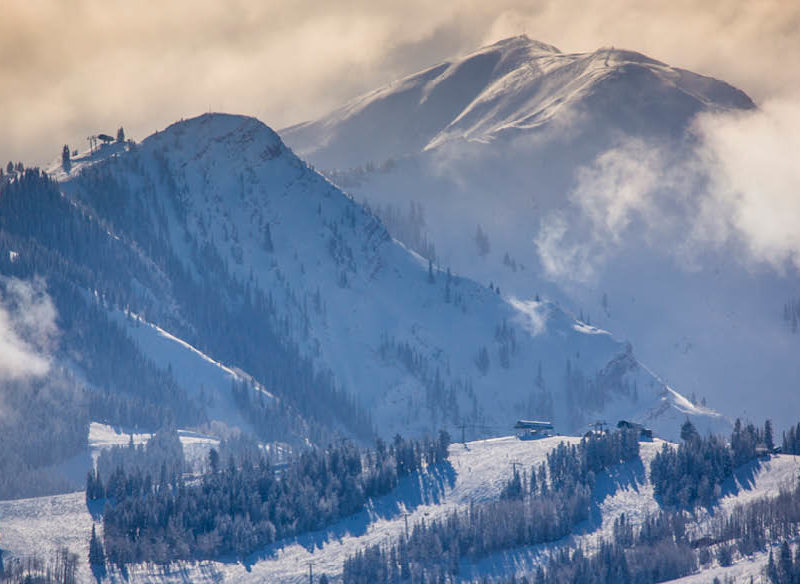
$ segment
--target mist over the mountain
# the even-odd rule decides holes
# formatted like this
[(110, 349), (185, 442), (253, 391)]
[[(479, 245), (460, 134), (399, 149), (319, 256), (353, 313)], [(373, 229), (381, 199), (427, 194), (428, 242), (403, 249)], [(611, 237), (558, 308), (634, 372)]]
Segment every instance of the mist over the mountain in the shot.
[(613, 46), (639, 50), (658, 59), (733, 83), (761, 102), (777, 97), (794, 97), (797, 104), (798, 68), (784, 63), (800, 52), (797, 30), (800, 15), (797, 3), (718, 0), (701, 3), (661, 0), (644, 4), (630, 0), (617, 0), (597, 6), (592, 0), (566, 3), (549, 0), (504, 0), (487, 4), (470, 0), (454, 0), (433, 5), (429, 2), (354, 1), (321, 8), (315, 1), (293, 2), (242, 0), (230, 3), (183, 1), (148, 9), (96, 0), (81, 0), (69, 3), (10, 1), (0, 26), (0, 99), (5, 105), (0, 117), (7, 139), (0, 144), (0, 159), (42, 164), (57, 156), (60, 143), (78, 144), (100, 127), (125, 126), (138, 140), (175, 120), (210, 111), (231, 111), (254, 115), (278, 128), (319, 116), (347, 99), (434, 63), (522, 32), (568, 51), (588, 51)]
[[(684, 391), (727, 403), (728, 415), (771, 415), (786, 400), (800, 408), (793, 384), (799, 372), (793, 355), (797, 338), (788, 332), (783, 306), (797, 294), (796, 236), (791, 226), (796, 208), (797, 171), (791, 161), (797, 146), (792, 102), (771, 102), (759, 109), (744, 93), (729, 84), (673, 67), (636, 52), (603, 48), (590, 53), (566, 53), (523, 36), (508, 39), (428, 69), (356, 99), (320, 119), (288, 128), (283, 132), (288, 142), (329, 174), (330, 178), (376, 209), (417, 251), (480, 281), (499, 283), (506, 292), (526, 299), (540, 293), (561, 300), (569, 309), (630, 339), (660, 374)], [(415, 212), (407, 218), (421, 226), (418, 234), (398, 221), (410, 204)], [(758, 386), (770, 387), (767, 399), (752, 389)]]
[(0, 165), (0, 584), (235, 582), (581, 584), (716, 582), (800, 583), (800, 359), (799, 115), (796, 67), (766, 68), (797, 52), (800, 10), (787, 4), (714, 1), (707, 4), (606, 2), (599, 14), (589, 2), (403, 3), (355, 1), (318, 10), (314, 2), (174, 3), (160, 8), (80, 0), (61, 6), (11, 2), (0, 21), (0, 122), (7, 140), (0, 153), (61, 153), (46, 169), (22, 161)]
[[(604, 263), (613, 260), (615, 248), (624, 245), (624, 232), (635, 221), (641, 222), (648, 240), (671, 250), (689, 271), (701, 268), (700, 258), (707, 250), (731, 245), (742, 248), (735, 258), (745, 267), (763, 269), (765, 263), (780, 273), (797, 269), (800, 246), (794, 220), (800, 212), (795, 192), (800, 176), (793, 154), (799, 146), (796, 129), (798, 114), (791, 104), (771, 102), (762, 107), (745, 112), (705, 113), (694, 118), (688, 152), (677, 155), (658, 140), (622, 139), (618, 145), (598, 155), (592, 163), (576, 170), (576, 185), (568, 195), (586, 221), (577, 237), (584, 238), (581, 243), (569, 244), (570, 234), (563, 232), (563, 220), (557, 214), (549, 220), (547, 228), (537, 238), (538, 253), (546, 270), (555, 278), (591, 280)], [(658, 195), (669, 191), (669, 201)]]
[[(709, 193), (711, 200), (700, 223), (700, 239), (704, 236), (713, 241), (723, 239), (730, 232), (725, 229), (725, 221), (746, 240), (750, 258), (771, 263), (776, 270), (800, 267), (800, 240), (794, 219), (800, 215), (800, 203), (797, 196), (797, 186), (800, 182), (800, 174), (794, 153), (800, 148), (800, 108), (796, 102), (775, 100), (766, 102), (753, 112), (701, 116), (697, 121), (697, 130), (701, 141), (698, 156), (710, 178)], [(716, 221), (710, 214), (718, 214)]]
[(2, 277), (2, 292), (0, 296), (0, 381), (33, 377), (40, 377), (48, 373), (50, 364), (50, 354), (57, 334), (56, 315), (54, 307), (46, 291), (46, 284), (41, 279), (28, 282), (14, 278)]

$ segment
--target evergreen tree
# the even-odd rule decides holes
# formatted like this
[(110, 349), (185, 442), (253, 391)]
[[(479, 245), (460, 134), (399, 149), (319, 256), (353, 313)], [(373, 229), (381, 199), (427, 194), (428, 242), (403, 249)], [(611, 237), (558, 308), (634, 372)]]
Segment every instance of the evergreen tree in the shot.
[(475, 241), (478, 253), (481, 257), (485, 257), (489, 253), (490, 249), (490, 245), (488, 235), (484, 231), (480, 224), (476, 227)]
[(765, 423), (764, 430), (764, 443), (769, 452), (773, 450), (775, 445), (774, 444), (773, 429), (772, 425), (771, 420), (767, 419)]
[(781, 584), (793, 584), (793, 566), (791, 552), (788, 542), (784, 540), (781, 545), (778, 561), (777, 570)]
[(681, 427), (681, 439), (686, 442), (690, 442), (694, 440), (699, 436), (694, 426), (691, 421), (687, 418)]
[(482, 346), (477, 355), (475, 361), (477, 367), (481, 374), (486, 375), (488, 372), (490, 365), (490, 361), (488, 351), (486, 347)]
[(95, 525), (93, 523), (92, 527), (89, 545), (89, 564), (93, 566), (103, 566), (105, 563), (105, 554), (103, 545), (98, 536), (97, 538)]
[(71, 169), (71, 158), (69, 146), (65, 144), (62, 150), (62, 167), (65, 172), (69, 173)]
[(270, 224), (266, 223), (265, 227), (264, 240), (264, 247), (265, 251), (270, 252), (270, 253), (274, 251), (274, 248), (271, 235), (271, 231)]
[(116, 142), (119, 143), (123, 143), (125, 140), (125, 135), (123, 127), (120, 127), (117, 132), (116, 137)]
[(219, 470), (220, 463), (219, 465), (219, 452), (214, 448), (210, 448), (208, 456), (209, 464), (209, 468), (212, 473), (217, 473)]
[(767, 575), (770, 581), (774, 584), (781, 584), (780, 577), (774, 559), (772, 550), (770, 550), (769, 555), (767, 570)]

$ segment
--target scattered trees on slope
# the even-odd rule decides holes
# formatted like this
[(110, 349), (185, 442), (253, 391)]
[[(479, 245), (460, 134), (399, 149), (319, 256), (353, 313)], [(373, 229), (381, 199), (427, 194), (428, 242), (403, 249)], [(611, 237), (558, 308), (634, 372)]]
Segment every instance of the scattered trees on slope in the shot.
[[(152, 431), (164, 426), (198, 424), (204, 422), (203, 408), (178, 387), (170, 372), (156, 367), (127, 336), (124, 327), (109, 317), (109, 310), (129, 310), (157, 323), (220, 360), (240, 366), (281, 397), (282, 407), (270, 413), (271, 438), (279, 434), (283, 441), (299, 443), (308, 438), (321, 445), (334, 437), (337, 423), (345, 426), (354, 436), (371, 437), (374, 433), (369, 415), (325, 372), (314, 366), (312, 357), (305, 357), (290, 336), (291, 320), (279, 315), (271, 293), (233, 277), (225, 261), (212, 246), (189, 241), (190, 258), (178, 258), (170, 240), (171, 213), (184, 214), (182, 194), (164, 157), (146, 160), (142, 152), (135, 151), (83, 170), (71, 184), (70, 198), (62, 197), (58, 184), (36, 169), (14, 170), (14, 181), (0, 181), (0, 274), (27, 279), (43, 275), (59, 314), (65, 356), (84, 370), (89, 382), (99, 390), (87, 394), (88, 407), (94, 420)], [(156, 167), (155, 177), (145, 171), (150, 165)], [(190, 271), (187, 261), (200, 268)], [(136, 175), (141, 182), (127, 180)]]
[(388, 546), (371, 546), (346, 559), (343, 566), (343, 581), (351, 584), (415, 581), (440, 581), (459, 574), (459, 564), (462, 558), (476, 559), (492, 553), (517, 547), (555, 541), (568, 535), (576, 525), (589, 517), (591, 493), (596, 474), (612, 466), (639, 457), (638, 434), (628, 431), (620, 431), (610, 434), (585, 438), (577, 445), (561, 444), (548, 455), (547, 462), (538, 469), (531, 469), (530, 479), (515, 470), (503, 488), (499, 500), (471, 504), (468, 509), (454, 511), (443, 518), (416, 524), (411, 533)]
[(36, 554), (29, 556), (9, 559), (4, 564), (0, 562), (0, 583), (5, 584), (77, 584), (77, 576), (78, 556), (72, 553), (67, 548), (63, 548), (45, 558)]
[(800, 455), (800, 422), (795, 426), (790, 428), (783, 434), (782, 447), (782, 452), (788, 454)]
[(645, 518), (641, 525), (635, 526), (622, 514), (615, 520), (611, 537), (602, 541), (597, 552), (589, 556), (581, 547), (559, 550), (547, 561), (529, 574), (505, 580), (508, 584), (570, 584), (576, 582), (591, 584), (616, 584), (620, 582), (634, 582), (638, 584), (653, 584), (672, 580), (695, 573), (699, 565), (708, 566), (715, 555), (719, 565), (728, 566), (738, 557), (744, 557), (767, 548), (770, 542), (781, 542), (778, 554), (771, 552), (766, 575), (773, 584), (794, 584), (800, 571), (800, 551), (795, 552), (794, 560), (786, 541), (800, 533), (800, 481), (793, 488), (782, 490), (777, 497), (765, 497), (736, 507), (728, 514), (715, 516), (709, 526), (698, 532), (689, 525), (690, 516), (683, 510), (665, 510)]
[(722, 483), (732, 477), (734, 469), (756, 458), (760, 448), (767, 452), (771, 451), (772, 435), (771, 423), (767, 421), (763, 430), (748, 423), (745, 427), (737, 418), (729, 445), (719, 436), (700, 436), (689, 420), (684, 423), (681, 433), (684, 440), (676, 449), (666, 443), (653, 460), (650, 469), (650, 476), (655, 492), (662, 505), (690, 509), (698, 505), (710, 506), (720, 496)]
[(388, 445), (379, 441), (374, 451), (363, 452), (353, 444), (345, 442), (327, 449), (306, 451), (285, 468), (276, 469), (262, 452), (209, 464), (213, 471), (192, 482), (162, 472), (159, 478), (137, 466), (130, 470), (118, 467), (107, 481), (95, 474), (90, 474), (87, 489), (92, 498), (109, 497), (103, 515), (105, 552), (109, 561), (119, 565), (145, 561), (163, 563), (180, 559), (210, 558), (229, 553), (242, 556), (279, 539), (318, 529), (362, 509), (368, 498), (388, 493), (402, 477), (446, 460), (450, 437), (443, 431), (437, 440), (405, 440), (398, 436)]

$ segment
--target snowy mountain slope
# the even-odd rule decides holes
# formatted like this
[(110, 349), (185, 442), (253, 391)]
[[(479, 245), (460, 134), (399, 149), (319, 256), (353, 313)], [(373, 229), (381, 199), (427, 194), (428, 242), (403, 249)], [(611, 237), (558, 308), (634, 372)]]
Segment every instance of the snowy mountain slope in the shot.
[(252, 431), (249, 423), (231, 400), (230, 395), (232, 383), (247, 381), (269, 401), (276, 399), (248, 375), (240, 370), (236, 371), (212, 359), (188, 343), (174, 336), (157, 326), (146, 322), (138, 315), (128, 315), (127, 319), (119, 315), (118, 321), (125, 325), (126, 332), (139, 347), (143, 355), (152, 360), (159, 368), (171, 370), (177, 383), (186, 390), (187, 395), (205, 405), (210, 422), (219, 421), (231, 428), (238, 428), (248, 432)]
[[(479, 282), (498, 284), (505, 294), (529, 299), (537, 295), (559, 303), (572, 313), (631, 340), (638, 355), (672, 385), (724, 408), (729, 416), (774, 417), (779, 424), (791, 423), (791, 413), (800, 408), (798, 342), (780, 313), (800, 284), (797, 269), (752, 260), (735, 228), (723, 243), (710, 236), (722, 211), (716, 207), (694, 124), (699, 114), (748, 111), (755, 105), (744, 93), (723, 82), (673, 67), (632, 51), (601, 49), (592, 53), (569, 54), (517, 36), (453, 60), (373, 92), (320, 119), (282, 131), (285, 141), (349, 192), (396, 226), (393, 233), (435, 261)], [(451, 79), (458, 79), (458, 100), (449, 94)], [(413, 139), (396, 129), (401, 118)], [(438, 95), (435, 111), (427, 102)], [(486, 244), (478, 243), (478, 227)]]
[[(686, 415), (697, 417), (698, 426), (708, 429), (727, 423), (713, 412), (690, 405), (635, 360), (628, 347), (607, 333), (578, 322), (552, 303), (515, 301), (471, 281), (434, 268), (390, 238), (380, 221), (299, 160), (268, 127), (251, 118), (211, 114), (176, 124), (147, 139), (133, 152), (96, 165), (95, 173), (111, 173), (119, 189), (132, 199), (148, 196), (157, 201), (172, 201), (159, 236), (187, 271), (202, 280), (211, 263), (224, 277), (228, 302), (248, 304), (261, 293), (274, 320), (262, 326), (277, 326), (284, 342), (294, 346), (369, 410), (380, 434), (416, 433), (465, 424), (470, 435), (503, 433), (520, 416), (552, 416), (562, 431), (578, 431), (595, 418), (639, 418), (671, 438)], [(85, 194), (92, 176), (86, 172), (64, 180), (62, 187), (70, 197), (91, 202)], [(241, 366), (256, 375), (258, 347), (247, 364), (225, 357), (228, 367)], [(181, 305), (182, 318), (192, 322), (194, 306)], [(280, 396), (281, 389), (264, 380), (265, 389)], [(153, 243), (137, 242), (144, 249)]]
[[(471, 502), (498, 498), (504, 480), (511, 475), (512, 463), (520, 463), (525, 470), (545, 461), (547, 453), (562, 440), (575, 441), (571, 438), (556, 437), (535, 441), (522, 441), (507, 437), (451, 446), (451, 470), (403, 479), (396, 492), (373, 501), (367, 511), (346, 519), (326, 530), (281, 543), (248, 558), (246, 563), (220, 561), (191, 564), (180, 563), (166, 568), (142, 565), (132, 565), (125, 577), (112, 569), (109, 581), (144, 582), (263, 582), (300, 583), (308, 580), (308, 563), (313, 562), (314, 574), (338, 575), (344, 558), (365, 546), (397, 539), (404, 533), (406, 514), (409, 525), (441, 517), (457, 508), (467, 508)], [(649, 462), (663, 443), (658, 441), (641, 444), (641, 461), (614, 467), (611, 472), (600, 475), (593, 495), (597, 519), (554, 545), (525, 547), (508, 553), (494, 555), (477, 562), (463, 561), (459, 570), (465, 578), (498, 577), (529, 571), (561, 545), (580, 542), (588, 552), (597, 548), (600, 538), (611, 536), (614, 521), (622, 512), (636, 525), (649, 513), (658, 509), (648, 477)], [(84, 557), (92, 520), (82, 493), (0, 503), (0, 521), (3, 525), (0, 546), (11, 554), (24, 554), (34, 546), (43, 551), (66, 545)], [(753, 473), (745, 473), (720, 503), (720, 509), (729, 510), (738, 503), (764, 496), (775, 496), (781, 487), (795, 480), (800, 457), (779, 454), (755, 467)], [(767, 559), (760, 554), (750, 560), (745, 560), (721, 572), (734, 574), (757, 574)], [(718, 566), (684, 581), (708, 582), (722, 571)], [(88, 581), (89, 575), (82, 572), (82, 581)]]
[[(298, 154), (324, 169), (344, 169), (406, 156), (456, 140), (489, 142), (505, 134), (534, 129), (561, 116), (575, 115), (581, 110), (598, 117), (607, 118), (622, 128), (640, 126), (647, 131), (667, 129), (677, 118), (685, 124), (695, 113), (706, 108), (753, 108), (753, 103), (744, 93), (722, 82), (669, 66), (633, 51), (601, 49), (592, 53), (566, 54), (551, 46), (523, 36), (506, 39), (462, 57), (441, 64), (358, 98), (318, 120), (287, 128), (280, 133)], [(665, 127), (652, 128), (653, 119), (666, 121)], [(671, 128), (678, 132), (682, 125)]]

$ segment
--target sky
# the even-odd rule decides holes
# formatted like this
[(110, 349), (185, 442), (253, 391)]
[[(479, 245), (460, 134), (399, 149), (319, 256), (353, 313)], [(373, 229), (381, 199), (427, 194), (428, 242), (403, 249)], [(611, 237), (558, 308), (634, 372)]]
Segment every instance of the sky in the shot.
[(800, 103), (800, 3), (789, 0), (657, 0), (646, 2), (631, 0), (496, 0), (390, 1), (380, 0), (225, 0), (172, 0), (168, 2), (117, 0), (5, 0), (0, 25), (0, 159), (43, 165), (57, 158), (63, 145), (85, 149), (87, 136), (124, 127), (128, 136), (139, 140), (177, 120), (213, 110), (254, 115), (275, 129), (313, 118), (362, 93), (440, 61), (521, 32), (568, 52), (590, 51), (607, 46), (637, 50), (665, 62), (728, 81), (747, 92), (758, 103)]

